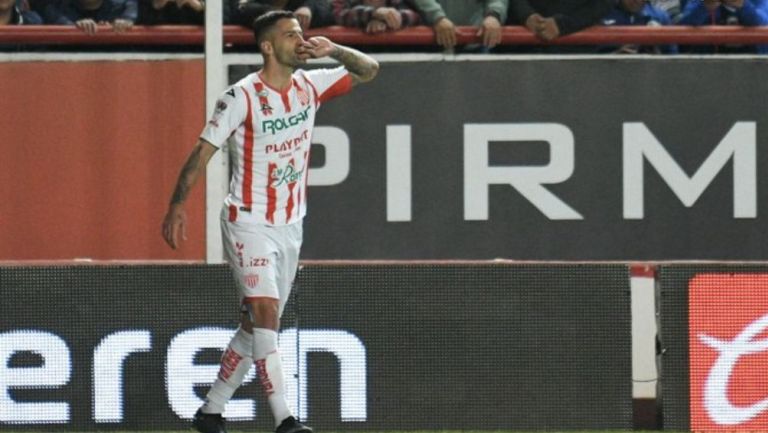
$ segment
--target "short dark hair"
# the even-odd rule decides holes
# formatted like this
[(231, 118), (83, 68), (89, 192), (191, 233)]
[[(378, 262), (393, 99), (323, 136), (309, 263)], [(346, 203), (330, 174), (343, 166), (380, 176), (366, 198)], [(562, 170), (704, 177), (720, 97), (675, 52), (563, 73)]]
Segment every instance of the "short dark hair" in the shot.
[(259, 45), (268, 31), (272, 29), (279, 20), (284, 19), (296, 19), (296, 16), (293, 12), (285, 10), (277, 10), (273, 11), (270, 11), (260, 16), (253, 21), (253, 29), (254, 35), (257, 45)]

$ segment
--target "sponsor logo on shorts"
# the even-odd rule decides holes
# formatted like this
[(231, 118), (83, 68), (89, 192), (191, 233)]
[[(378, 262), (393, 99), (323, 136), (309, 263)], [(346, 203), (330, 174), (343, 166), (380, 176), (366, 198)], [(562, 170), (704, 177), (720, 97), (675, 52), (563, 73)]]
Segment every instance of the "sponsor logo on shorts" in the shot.
[(249, 264), (249, 267), (261, 267), (268, 266), (270, 263), (269, 258), (261, 257), (251, 257)]
[(238, 261), (238, 265), (240, 268), (244, 267), (244, 256), (243, 252), (244, 248), (244, 244), (239, 242), (236, 242), (237, 253), (236, 254)]

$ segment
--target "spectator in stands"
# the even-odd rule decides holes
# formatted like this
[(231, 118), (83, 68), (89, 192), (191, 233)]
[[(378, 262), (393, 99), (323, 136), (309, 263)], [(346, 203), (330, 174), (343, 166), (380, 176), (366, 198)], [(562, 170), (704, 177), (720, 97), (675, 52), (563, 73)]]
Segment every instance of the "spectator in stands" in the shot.
[[(202, 0), (140, 0), (139, 7), (139, 23), (145, 25), (178, 24), (203, 25), (205, 21), (205, 2)], [(222, 0), (223, 14), (223, 23), (226, 24), (230, 23), (230, 6), (231, 0)]]
[[(608, 26), (615, 25), (626, 26), (630, 25), (649, 26), (655, 26), (672, 25), (671, 19), (665, 11), (655, 6), (646, 0), (616, 0), (614, 7), (603, 19), (603, 24)], [(676, 54), (678, 50), (676, 45), (651, 46), (625, 45), (620, 47), (600, 47), (599, 51), (604, 52), (609, 51), (624, 54), (656, 54), (660, 53), (669, 54)]]
[(667, 13), (670, 18), (672, 23), (677, 23), (680, 17), (684, 0), (650, 0), (650, 3), (655, 7), (662, 10)]
[(98, 25), (109, 23), (115, 32), (123, 32), (131, 28), (137, 19), (138, 11), (138, 0), (61, 0), (57, 1), (47, 0), (38, 0), (35, 7), (42, 15), (45, 23), (61, 25), (74, 25), (88, 34), (95, 34), (98, 30)]
[(508, 25), (523, 25), (539, 38), (545, 41), (550, 41), (562, 36), (574, 33), (599, 23), (602, 18), (611, 10), (614, 0), (510, 0)]
[(420, 24), (420, 15), (402, 0), (333, 0), (332, 6), (336, 24), (348, 27), (360, 28), (369, 33), (376, 33), (399, 30), (401, 28)]
[(33, 25), (42, 24), (42, 18), (35, 12), (30, 10), (29, 6), (26, 0), (0, 0), (0, 25)]
[[(768, 25), (768, 0), (688, 0), (685, 5), (679, 21), (680, 25), (728, 25), (751, 26), (763, 26)], [(754, 53), (768, 54), (768, 45), (755, 45), (753, 46), (731, 46), (705, 47), (692, 47), (690, 51), (701, 52)]]
[(334, 19), (329, 0), (231, 0), (236, 3), (232, 9), (232, 22), (250, 28), (254, 20), (269, 11), (274, 10), (288, 10), (293, 12), (298, 17), (301, 28), (305, 31), (310, 28), (324, 27), (329, 26), (334, 24)]
[(478, 26), (477, 35), (482, 37), (482, 45), (479, 51), (486, 52), (500, 43), (502, 24), (506, 19), (509, 0), (481, 0), (477, 1), (455, 0), (413, 0), (413, 4), (421, 14), (424, 21), (434, 29), (437, 44), (447, 50), (453, 50), (457, 43), (456, 32), (456, 26)]

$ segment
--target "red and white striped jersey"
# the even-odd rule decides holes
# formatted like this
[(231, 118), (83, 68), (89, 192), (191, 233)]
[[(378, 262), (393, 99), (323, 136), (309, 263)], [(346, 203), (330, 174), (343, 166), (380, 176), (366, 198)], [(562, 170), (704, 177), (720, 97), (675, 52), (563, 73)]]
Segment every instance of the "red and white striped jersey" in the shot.
[(224, 92), (218, 101), (214, 112), (200, 137), (219, 148), (228, 141), (232, 164), (229, 193), (225, 200), (230, 220), (271, 225), (284, 225), (300, 221), (306, 214), (306, 191), (311, 141), (316, 112), (322, 102), (346, 93), (352, 88), (352, 78), (344, 67), (331, 69), (298, 70), (293, 74), (290, 88), (282, 91), (271, 87), (262, 80), (259, 73), (250, 74)]

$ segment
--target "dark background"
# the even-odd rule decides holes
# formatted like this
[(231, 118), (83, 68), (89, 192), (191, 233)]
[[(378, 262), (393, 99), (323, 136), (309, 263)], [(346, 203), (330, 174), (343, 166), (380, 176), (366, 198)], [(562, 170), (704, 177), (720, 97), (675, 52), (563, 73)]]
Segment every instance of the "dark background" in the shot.
[[(352, 93), (322, 105), (316, 125), (340, 127), (350, 136), (351, 171), (344, 184), (311, 188), (304, 257), (310, 259), (471, 259), (613, 260), (768, 259), (768, 244), (761, 241), (768, 201), (768, 182), (761, 172), (768, 162), (762, 126), (768, 121), (768, 84), (764, 78), (765, 60), (701, 59), (579, 59), (496, 61), (462, 61), (385, 63), (373, 84), (357, 86)], [(571, 129), (575, 140), (575, 170), (567, 181), (547, 188), (585, 217), (581, 221), (551, 221), (508, 184), (490, 186), (489, 221), (465, 221), (463, 207), (463, 127), (469, 123), (549, 123), (560, 123)], [(625, 122), (643, 122), (688, 175), (692, 176), (737, 121), (757, 122), (758, 219), (733, 219), (733, 163), (727, 164), (691, 208), (686, 208), (651, 166), (645, 162), (645, 219), (623, 219), (622, 128)], [(386, 222), (386, 125), (412, 125), (412, 222)], [(542, 165), (549, 161), (547, 147), (541, 143), (493, 143), (489, 162), (501, 165)], [(248, 72), (244, 67), (231, 71), (233, 81)]]
[[(338, 364), (333, 354), (311, 353), (308, 360), (308, 423), (320, 429), (549, 429), (632, 428), (630, 305), (628, 267), (621, 265), (491, 265), (306, 265), (299, 275), (298, 286), (283, 319), (283, 328), (318, 329), (342, 329), (357, 336), (367, 348), (367, 418), (366, 422), (340, 422)], [(24, 328), (54, 333), (66, 341), (72, 356), (72, 376), (68, 384), (55, 389), (12, 389), (10, 395), (18, 401), (69, 401), (71, 424), (45, 427), (57, 429), (182, 429), (190, 425), (172, 412), (166, 398), (164, 371), (166, 351), (172, 337), (185, 330), (207, 325), (235, 329), (238, 308), (228, 269), (224, 266), (191, 265), (187, 266), (109, 266), (15, 267), (1, 268), (0, 333)], [(95, 424), (91, 417), (93, 349), (106, 334), (127, 329), (152, 331), (152, 351), (131, 355), (126, 362), (124, 423)], [(257, 420), (231, 423), (231, 429), (271, 429), (272, 421), (263, 399), (257, 399)], [(14, 355), (13, 366), (36, 366), (42, 361), (31, 353)], [(243, 399), (262, 395), (255, 381), (235, 394)], [(219, 352), (203, 350), (197, 362), (216, 365)], [(16, 428), (20, 425), (0, 424), (0, 428)]]

